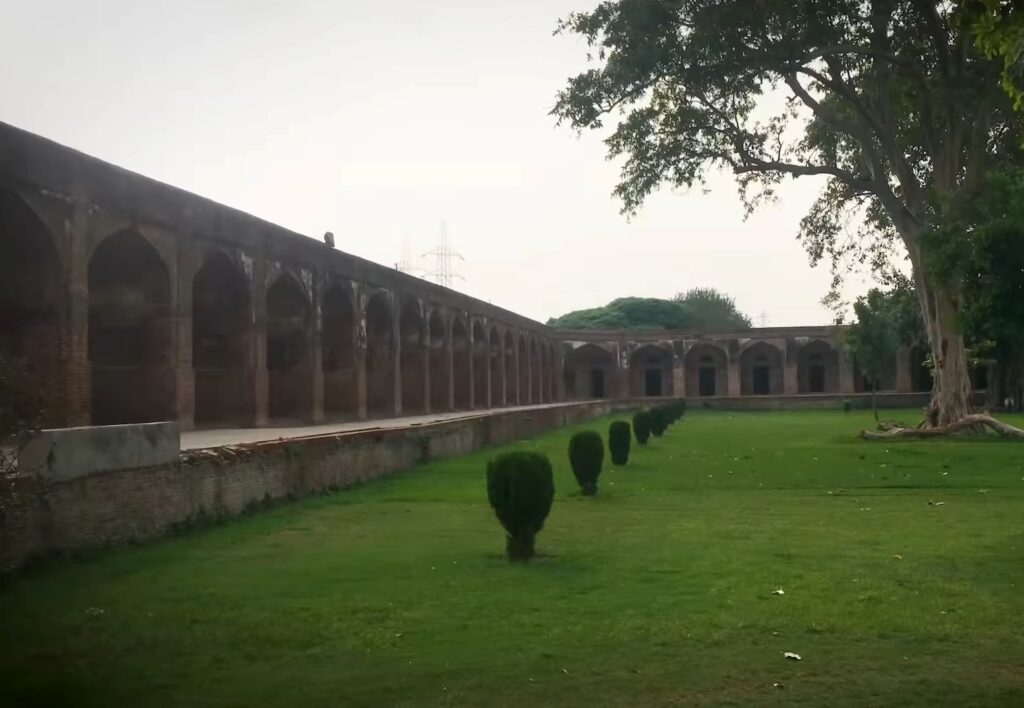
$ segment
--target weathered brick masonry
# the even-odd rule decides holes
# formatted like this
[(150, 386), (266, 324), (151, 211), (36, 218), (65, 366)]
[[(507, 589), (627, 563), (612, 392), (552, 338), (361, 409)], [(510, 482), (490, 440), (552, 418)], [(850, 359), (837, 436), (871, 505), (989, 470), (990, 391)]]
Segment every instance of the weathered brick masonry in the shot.
[(202, 518), (235, 516), (254, 504), (338, 489), (410, 468), (427, 460), (455, 457), (603, 415), (629, 402), (589, 402), (562, 406), (497, 413), (409, 428), (383, 429), (251, 445), (234, 449), (187, 453), (177, 464), (94, 474), (64, 482), (46, 483), (32, 476), (18, 479), (16, 503), (4, 513), (0, 522), (0, 570), (13, 570), (31, 558), (149, 539), (166, 534), (176, 526)]

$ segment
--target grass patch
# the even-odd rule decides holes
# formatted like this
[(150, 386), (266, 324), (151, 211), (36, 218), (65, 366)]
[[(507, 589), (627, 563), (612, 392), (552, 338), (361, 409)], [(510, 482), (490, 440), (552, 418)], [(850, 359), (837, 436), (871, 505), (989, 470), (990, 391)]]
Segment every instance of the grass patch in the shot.
[[(645, 447), (635, 446), (625, 469), (605, 467), (597, 497), (581, 497), (566, 458), (569, 435), (579, 429), (608, 430), (605, 418), (500, 449), (543, 449), (555, 464), (556, 501), (537, 545), (539, 557), (523, 567), (503, 561), (504, 536), (486, 501), (485, 463), (495, 450), (431, 464), (345, 492), (312, 498), (164, 541), (55, 564), (12, 578), (0, 592), (0, 705), (148, 706), (520, 705), (1017, 704), (1024, 702), (1024, 446), (994, 442), (864, 443), (853, 434), (870, 423), (870, 413), (736, 413), (694, 412)], [(783, 660), (784, 650), (803, 655), (800, 663)]]

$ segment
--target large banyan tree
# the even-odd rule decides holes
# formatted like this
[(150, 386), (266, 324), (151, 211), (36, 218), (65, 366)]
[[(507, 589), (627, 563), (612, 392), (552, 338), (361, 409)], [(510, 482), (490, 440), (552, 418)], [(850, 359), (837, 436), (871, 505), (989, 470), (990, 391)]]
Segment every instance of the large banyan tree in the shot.
[[(624, 161), (616, 193), (630, 213), (658, 186), (691, 187), (716, 168), (731, 169), (750, 208), (771, 197), (773, 188), (787, 177), (824, 176), (822, 193), (802, 222), (800, 235), (813, 260), (830, 259), (838, 275), (851, 260), (882, 265), (903, 243), (912, 271), (934, 364), (934, 389), (925, 424), (933, 428), (960, 427), (971, 412), (968, 360), (959, 319), (961, 286), (932, 269), (926, 244), (943, 218), (984, 188), (987, 176), (996, 168), (1021, 162), (1022, 120), (1002, 86), (1003, 60), (986, 58), (975, 46), (971, 30), (986, 5), (916, 0), (616, 0), (562, 20), (560, 31), (582, 35), (591, 47), (591, 68), (569, 80), (552, 113), (577, 129), (601, 129), (608, 119), (618, 124), (606, 139), (609, 156)], [(969, 232), (948, 237), (970, 239)]]

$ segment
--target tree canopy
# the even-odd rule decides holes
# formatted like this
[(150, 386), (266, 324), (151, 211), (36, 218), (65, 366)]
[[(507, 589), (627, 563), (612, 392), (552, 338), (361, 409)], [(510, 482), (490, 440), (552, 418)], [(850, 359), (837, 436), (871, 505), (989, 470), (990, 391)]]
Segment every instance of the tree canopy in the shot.
[(750, 328), (750, 319), (738, 311), (732, 298), (712, 288), (695, 288), (669, 299), (627, 297), (615, 299), (605, 306), (575, 311), (548, 320), (547, 325), (571, 329), (671, 329), (730, 330)]
[(703, 183), (715, 169), (732, 170), (749, 210), (771, 199), (782, 179), (815, 176), (824, 181), (819, 198), (802, 221), (800, 236), (813, 261), (831, 260), (837, 285), (853, 262), (887, 269), (894, 254), (908, 256), (925, 330), (936, 364), (936, 385), (929, 418), (944, 426), (970, 413), (968, 363), (959, 322), (963, 293), (956, 283), (939, 280), (926, 261), (922, 233), (944, 220), (954, 206), (982, 190), (993, 167), (1021, 163), (1022, 122), (1002, 84), (1004, 61), (977, 49), (972, 33), (980, 5), (929, 0), (820, 0), (802, 3), (774, 0), (614, 0), (564, 19), (559, 30), (581, 35), (591, 48), (592, 66), (568, 81), (552, 112), (577, 130), (602, 129), (609, 118), (617, 123), (606, 139), (609, 157), (622, 161), (621, 179), (615, 190), (626, 212), (633, 212), (659, 186), (688, 187)]

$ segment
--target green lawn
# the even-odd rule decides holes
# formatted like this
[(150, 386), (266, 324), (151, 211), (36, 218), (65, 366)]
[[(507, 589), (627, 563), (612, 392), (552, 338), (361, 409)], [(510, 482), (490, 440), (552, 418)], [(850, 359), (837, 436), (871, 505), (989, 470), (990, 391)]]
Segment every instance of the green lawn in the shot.
[[(357, 489), (293, 503), (157, 543), (50, 565), (7, 582), (0, 592), (0, 702), (11, 705), (180, 706), (491, 705), (626, 706), (701, 704), (767, 705), (1024, 704), (1024, 445), (998, 442), (863, 443), (852, 434), (869, 423), (869, 413), (734, 414), (697, 412), (633, 455), (628, 468), (605, 470), (596, 499), (578, 497), (565, 454), (569, 429), (517, 444), (546, 450), (555, 462), (557, 497), (533, 563), (512, 567), (502, 560), (503, 535), (485, 499), (484, 466), (494, 450), (425, 466)], [(784, 660), (786, 650), (803, 655), (800, 662)], [(586, 425), (605, 432), (609, 418)]]

